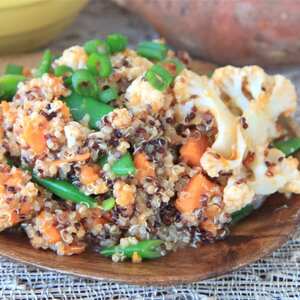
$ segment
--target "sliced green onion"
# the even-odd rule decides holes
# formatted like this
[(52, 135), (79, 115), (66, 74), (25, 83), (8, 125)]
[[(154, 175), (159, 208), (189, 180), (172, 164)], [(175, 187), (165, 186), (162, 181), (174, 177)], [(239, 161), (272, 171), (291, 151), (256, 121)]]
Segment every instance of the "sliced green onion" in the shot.
[(145, 41), (140, 43), (139, 44), (137, 48), (137, 53), (141, 56), (146, 57), (146, 58), (160, 61), (164, 59), (166, 57), (168, 49), (166, 45), (161, 43)]
[(63, 77), (64, 81), (67, 86), (70, 86), (72, 83), (72, 79), (73, 69), (71, 67), (64, 65), (59, 65), (61, 66), (56, 67), (54, 71), (54, 75), (57, 77)]
[(105, 54), (93, 53), (89, 56), (87, 63), (88, 70), (94, 75), (96, 76), (100, 76), (102, 78), (106, 78), (110, 76), (112, 72), (112, 66), (111, 61), (108, 55)]
[(134, 175), (136, 171), (131, 155), (127, 152), (128, 153), (123, 154), (120, 159), (119, 159), (115, 162), (114, 163), (111, 168), (112, 171), (115, 175), (122, 176)]
[(104, 211), (108, 211), (112, 210), (115, 207), (116, 201), (113, 197), (106, 199), (103, 201), (101, 206)]
[(52, 54), (50, 50), (48, 48), (44, 53), (41, 61), (36, 71), (36, 75), (37, 77), (41, 77), (44, 74), (49, 72), (51, 67), (52, 59)]
[(99, 98), (100, 100), (101, 101), (105, 103), (109, 103), (109, 102), (118, 98), (118, 91), (116, 87), (109, 87), (100, 92)]
[(173, 76), (164, 68), (161, 65), (158, 64), (154, 65), (146, 72), (145, 77), (150, 84), (156, 89), (160, 91), (165, 91), (173, 81)]
[(296, 137), (297, 138), (291, 138), (287, 140), (277, 141), (273, 143), (275, 147), (282, 151), (286, 156), (288, 156), (300, 150), (300, 138)]
[(235, 224), (249, 215), (254, 210), (254, 206), (251, 204), (249, 204), (247, 205), (238, 211), (232, 213), (231, 217), (231, 221), (230, 223), (231, 225)]
[(75, 71), (73, 75), (72, 76), (72, 84), (73, 88), (79, 95), (84, 96), (96, 97), (99, 93), (99, 89), (98, 84), (96, 78), (87, 70), (82, 69)]
[(175, 77), (181, 73), (181, 72), (185, 67), (185, 66), (179, 59), (175, 58), (169, 58), (171, 59), (167, 59), (160, 63), (173, 77)]
[(109, 53), (109, 48), (107, 42), (99, 39), (95, 39), (93, 40), (87, 41), (84, 45), (84, 49), (86, 53), (90, 55), (90, 54), (94, 53), (107, 54)]
[(0, 77), (0, 100), (11, 100), (14, 96), (17, 90), (17, 87), (20, 82), (26, 80), (26, 77), (25, 77), (21, 75), (16, 75), (8, 74)]
[(23, 73), (23, 66), (21, 66), (13, 64), (8, 64), (6, 67), (5, 74), (16, 75), (22, 75)]
[(128, 39), (125, 35), (116, 33), (113, 34), (109, 35), (108, 35), (106, 40), (110, 50), (110, 53), (114, 53), (124, 51), (128, 44)]

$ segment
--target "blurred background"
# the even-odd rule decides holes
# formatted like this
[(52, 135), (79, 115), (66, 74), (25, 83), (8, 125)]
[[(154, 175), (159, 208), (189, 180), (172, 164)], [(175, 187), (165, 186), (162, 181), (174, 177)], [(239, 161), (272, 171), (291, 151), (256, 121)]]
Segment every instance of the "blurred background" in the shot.
[(186, 50), (195, 57), (220, 64), (233, 64), (237, 65), (252, 64), (259, 64), (264, 66), (285, 65), (294, 65), (300, 63), (300, 0), (294, 0), (89, 0), (34, 0), (0, 0), (0, 17), (1, 21), (0, 38), (0, 54), (29, 51), (46, 46), (56, 50), (60, 50), (71, 45), (78, 44), (89, 39), (105, 35), (112, 32), (121, 32), (127, 35), (131, 44), (135, 45), (139, 40), (155, 38), (160, 35), (166, 38), (168, 43), (180, 49)]

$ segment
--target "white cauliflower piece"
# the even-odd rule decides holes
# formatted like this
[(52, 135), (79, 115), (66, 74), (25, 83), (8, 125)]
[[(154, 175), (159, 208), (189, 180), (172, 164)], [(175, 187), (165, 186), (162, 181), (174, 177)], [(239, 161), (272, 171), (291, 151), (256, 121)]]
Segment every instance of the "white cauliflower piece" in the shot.
[(271, 194), (279, 190), (283, 192), (291, 192), (300, 193), (300, 174), (298, 170), (298, 161), (296, 158), (290, 157), (285, 158), (283, 153), (279, 150), (274, 148), (268, 149), (264, 147), (258, 146), (255, 153), (255, 158), (250, 167), (253, 172), (253, 179), (249, 183), (250, 187), (257, 193), (255, 194), (266, 195)]
[(83, 47), (78, 46), (74, 46), (67, 49), (63, 52), (62, 56), (55, 60), (52, 65), (53, 67), (54, 68), (61, 65), (65, 65), (73, 69), (74, 70), (82, 69), (86, 68), (87, 59), (88, 57)]
[(107, 115), (107, 119), (111, 122), (113, 128), (117, 128), (122, 129), (128, 128), (131, 125), (132, 121), (132, 117), (128, 110), (125, 108), (117, 108), (115, 109)]
[(159, 113), (163, 109), (167, 109), (172, 101), (172, 96), (153, 88), (150, 83), (143, 78), (143, 76), (140, 76), (134, 80), (128, 88), (125, 94), (127, 108), (134, 114), (137, 114), (143, 112), (147, 112), (153, 114)]
[(230, 214), (241, 209), (248, 204), (251, 203), (255, 195), (255, 193), (253, 189), (245, 182), (238, 179), (233, 176), (231, 177), (230, 177), (224, 189), (223, 196), (223, 200), (225, 205), (224, 210), (226, 212)]
[(71, 121), (73, 122), (69, 122), (64, 128), (64, 131), (67, 143), (67, 147), (70, 149), (76, 150), (77, 148), (81, 147), (86, 140), (87, 136), (90, 132), (88, 128), (78, 123), (79, 122)]
[(134, 51), (130, 49), (126, 49), (125, 51), (117, 53), (111, 57), (112, 65), (115, 71), (123, 77), (127, 78), (130, 82), (131, 81), (135, 79), (145, 73), (153, 64), (152, 62), (145, 58), (140, 56)]
[(244, 131), (250, 147), (254, 149), (257, 144), (261, 145), (265, 145), (275, 138), (279, 136), (280, 132), (276, 126), (276, 122), (279, 116), (284, 113), (288, 115), (295, 111), (296, 107), (296, 92), (294, 87), (289, 80), (280, 75), (270, 76), (265, 73), (260, 67), (256, 66), (237, 68), (230, 66), (217, 69), (214, 73), (212, 79), (228, 103), (234, 112), (234, 107), (244, 119)]

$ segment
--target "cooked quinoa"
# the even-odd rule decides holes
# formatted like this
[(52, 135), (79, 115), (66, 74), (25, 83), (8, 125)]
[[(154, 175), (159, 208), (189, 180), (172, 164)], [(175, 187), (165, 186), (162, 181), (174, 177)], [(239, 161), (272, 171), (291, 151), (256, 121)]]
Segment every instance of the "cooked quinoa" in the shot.
[[(41, 76), (35, 76), (35, 69), (27, 73), (27, 78), (18, 84), (16, 93), (12, 99), (0, 99), (0, 231), (15, 226), (21, 226), (28, 236), (33, 247), (55, 251), (59, 255), (79, 254), (89, 247), (98, 251), (104, 247), (118, 245), (122, 248), (136, 244), (140, 241), (158, 239), (162, 241), (161, 254), (185, 246), (195, 246), (201, 242), (211, 242), (226, 237), (232, 214), (255, 202), (258, 197), (263, 197), (278, 191), (284, 193), (300, 193), (300, 177), (297, 160), (272, 146), (274, 140), (284, 137), (286, 133), (278, 124), (278, 116), (291, 114), (296, 110), (296, 92), (289, 80), (280, 75), (270, 76), (257, 66), (238, 68), (230, 66), (216, 69), (211, 78), (195, 74), (185, 65), (164, 90), (156, 88), (147, 77), (148, 71), (157, 63), (140, 55), (134, 50), (126, 49), (110, 55), (112, 70), (109, 76), (96, 78), (99, 90), (103, 91), (112, 86), (117, 87), (118, 95), (109, 104), (112, 110), (96, 121), (96, 126), (90, 126), (90, 117), (87, 113), (78, 120), (67, 101), (74, 93), (72, 84), (67, 83), (63, 76), (55, 76), (53, 71), (60, 66), (67, 66), (74, 72), (81, 70), (89, 71), (88, 61), (90, 54), (82, 46), (74, 46), (64, 51), (61, 56), (53, 60), (51, 69)], [(32, 173), (41, 178), (50, 178), (68, 181), (86, 196), (92, 197), (97, 205), (90, 207), (54, 195), (31, 178)], [(119, 175), (115, 170), (117, 162), (127, 155), (131, 156), (134, 171)], [(126, 257), (122, 251), (112, 255), (112, 261), (123, 261)], [(132, 256), (132, 261), (138, 263), (143, 259), (136, 250)], [(173, 60), (177, 55), (168, 49), (165, 60)], [(111, 198), (112, 207), (105, 209), (104, 201)], [(10, 167), (6, 161), (7, 156), (17, 163)], [(188, 55), (180, 55), (181, 63), (186, 63)]]

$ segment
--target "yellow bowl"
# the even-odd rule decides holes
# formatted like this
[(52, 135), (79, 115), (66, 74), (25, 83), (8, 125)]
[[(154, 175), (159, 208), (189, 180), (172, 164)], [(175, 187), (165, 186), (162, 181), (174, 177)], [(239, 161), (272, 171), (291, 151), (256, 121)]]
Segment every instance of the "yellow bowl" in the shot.
[(70, 25), (81, 9), (84, 7), (88, 0), (0, 0), (0, 20), (1, 24), (0, 29), (0, 54), (7, 53), (25, 52), (42, 46), (46, 44), (56, 37), (59, 33), (69, 25)]

